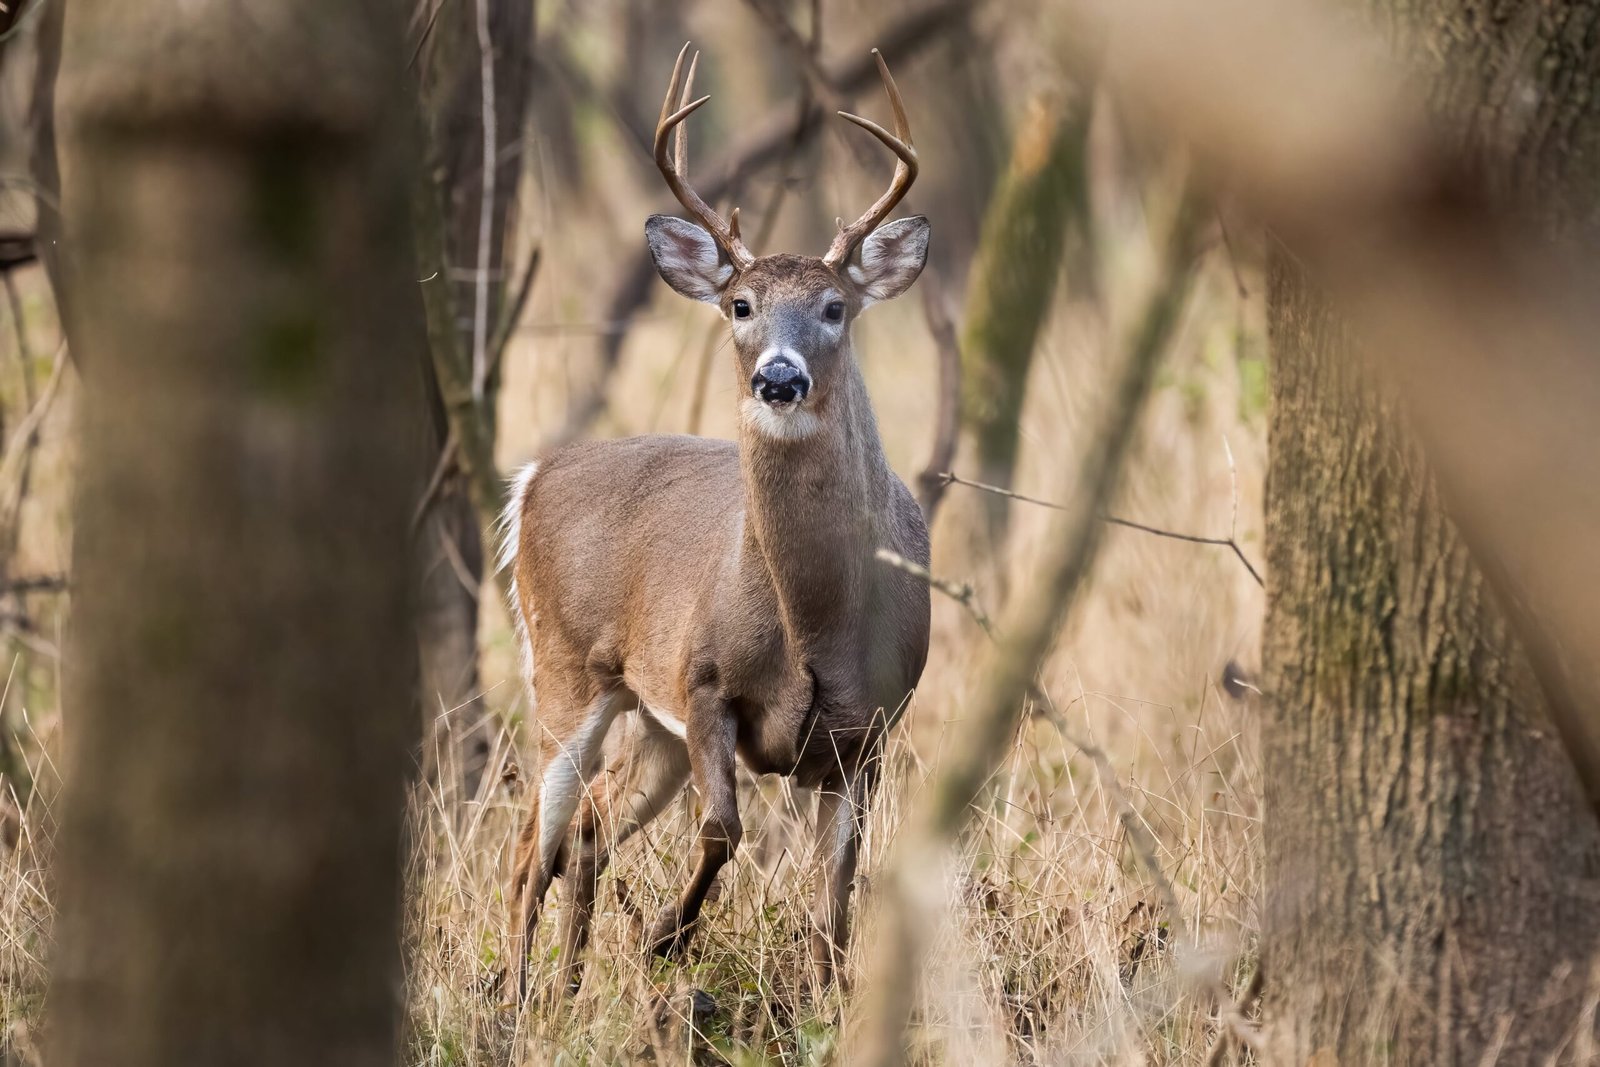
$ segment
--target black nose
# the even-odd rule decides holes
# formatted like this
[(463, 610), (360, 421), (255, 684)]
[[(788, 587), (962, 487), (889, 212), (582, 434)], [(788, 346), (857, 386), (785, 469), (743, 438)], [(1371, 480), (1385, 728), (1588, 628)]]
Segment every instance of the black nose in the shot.
[(801, 369), (782, 357), (777, 357), (759, 368), (753, 376), (751, 382), (752, 393), (768, 404), (786, 404), (806, 397), (810, 387), (810, 379)]

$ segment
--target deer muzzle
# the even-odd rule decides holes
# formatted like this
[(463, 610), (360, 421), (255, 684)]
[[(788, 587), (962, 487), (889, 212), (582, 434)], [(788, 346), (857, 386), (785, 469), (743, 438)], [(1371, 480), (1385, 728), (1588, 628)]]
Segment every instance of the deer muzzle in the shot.
[(803, 358), (784, 351), (761, 359), (751, 379), (752, 395), (772, 407), (781, 408), (804, 400), (811, 389), (812, 382)]

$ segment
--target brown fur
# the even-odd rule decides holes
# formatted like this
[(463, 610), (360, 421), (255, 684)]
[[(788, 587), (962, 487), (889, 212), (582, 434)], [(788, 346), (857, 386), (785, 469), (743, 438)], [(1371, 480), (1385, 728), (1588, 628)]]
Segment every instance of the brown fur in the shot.
[[(521, 936), (529, 939), (550, 880), (565, 867), (574, 886), (563, 957), (573, 981), (597, 875), (608, 851), (654, 815), (691, 774), (707, 808), (700, 862), (688, 888), (650, 931), (653, 949), (669, 953), (685, 943), (712, 881), (741, 838), (734, 782), (735, 754), (753, 771), (789, 774), (823, 790), (818, 827), (828, 868), (819, 887), (817, 961), (827, 975), (844, 940), (859, 826), (885, 724), (902, 707), (921, 674), (928, 646), (929, 594), (924, 583), (873, 558), (880, 546), (926, 564), (930, 545), (919, 509), (884, 457), (871, 405), (849, 339), (849, 325), (864, 301), (856, 284), (812, 257), (781, 255), (756, 260), (720, 294), (725, 315), (738, 297), (760, 308), (751, 324), (734, 323), (738, 393), (747, 397), (755, 361), (776, 342), (802, 344), (814, 384), (802, 407), (819, 421), (816, 433), (799, 440), (770, 437), (745, 418), (737, 442), (664, 435), (570, 445), (543, 460), (520, 502), (514, 577), (531, 648), (542, 766), (573, 757), (590, 717), (611, 695), (620, 709), (600, 773), (589, 786), (576, 844), (541, 856), (538, 800), (519, 839), (513, 883)], [(845, 324), (831, 343), (816, 309), (829, 292), (847, 304)], [(641, 708), (641, 702), (684, 724), (682, 741)]]

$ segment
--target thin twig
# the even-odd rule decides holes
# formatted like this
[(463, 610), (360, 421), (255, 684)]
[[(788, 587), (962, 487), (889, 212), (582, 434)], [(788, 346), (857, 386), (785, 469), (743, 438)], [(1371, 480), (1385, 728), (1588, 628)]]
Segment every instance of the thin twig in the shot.
[(457, 466), (458, 440), (453, 429), (451, 429), (442, 448), (429, 480), (414, 512), (412, 524), (413, 533), (420, 528), (448, 476)]
[(977, 600), (976, 591), (971, 583), (953, 581), (939, 577), (922, 565), (906, 558), (890, 549), (879, 547), (874, 555), (876, 559), (913, 575), (966, 608), (980, 627), (992, 640), (995, 636), (992, 621)]
[(1237, 535), (1238, 497), (1238, 481), (1235, 460), (1227, 436), (1223, 433), (1222, 442), (1229, 469), (1230, 479), (1231, 510), (1230, 514), (1229, 535), (1230, 539), (1235, 539)]
[(440, 14), (450, 0), (439, 0), (434, 6), (431, 13), (418, 38), (407, 65), (408, 70), (413, 68), (424, 46), (430, 38)]
[(525, 308), (542, 262), (542, 246), (536, 246), (532, 251), (522, 273), (510, 304), (504, 308), (500, 325), (490, 346), (489, 365), (485, 381), (492, 384), (497, 378), (510, 342), (518, 329), (518, 323)]
[(443, 555), (465, 592), (476, 602), (479, 598), (480, 593), (478, 583), (468, 568), (453, 537), (442, 528), (439, 532), (439, 539)]
[[(1105, 523), (1135, 530), (1157, 536), (1192, 543), (1231, 548), (1257, 585), (1264, 587), (1264, 579), (1245, 555), (1234, 537), (1220, 538), (1200, 536), (1171, 531), (1110, 515), (1101, 515), (1100, 520)], [(995, 485), (967, 479), (945, 470), (937, 475), (948, 484), (959, 484), (993, 494), (1059, 511), (1069, 510), (1065, 505), (1015, 492)]]
[(20, 512), (22, 500), (27, 491), (27, 481), (33, 455), (39, 443), (39, 431), (59, 390), (67, 363), (65, 341), (57, 346), (52, 373), (38, 399), (19, 423), (0, 455), (0, 494), (4, 494), (6, 486), (16, 486), (9, 500), (0, 495), (0, 522), (9, 526)]
[(24, 396), (25, 408), (31, 408), (34, 402), (34, 390), (35, 382), (32, 355), (27, 340), (26, 326), (22, 301), (14, 279), (8, 272), (2, 275), (7, 296), (8, 303), (13, 320)]
[[(848, 102), (840, 91), (836, 88), (821, 64), (815, 42), (802, 39), (781, 9), (771, 0), (746, 0), (747, 4), (767, 23), (779, 45), (789, 53), (804, 76), (807, 93), (821, 103), (825, 110), (837, 113), (848, 109)], [(846, 141), (858, 164), (869, 167), (871, 161), (871, 151), (864, 139), (852, 138)], [(820, 21), (813, 26), (814, 32), (820, 32)]]
[(490, 35), (488, 10), (489, 0), (476, 0), (476, 33), (480, 56), (482, 144), (482, 167), (477, 248), (477, 274), (474, 291), (472, 370), (472, 394), (475, 402), (483, 404), (488, 372), (488, 325), (489, 282), (498, 163), (496, 146), (497, 126), (493, 45)]
[(1236, 287), (1238, 298), (1246, 301), (1250, 295), (1240, 271), (1228, 228), (1220, 208), (1216, 213), (1216, 218), (1222, 240)]

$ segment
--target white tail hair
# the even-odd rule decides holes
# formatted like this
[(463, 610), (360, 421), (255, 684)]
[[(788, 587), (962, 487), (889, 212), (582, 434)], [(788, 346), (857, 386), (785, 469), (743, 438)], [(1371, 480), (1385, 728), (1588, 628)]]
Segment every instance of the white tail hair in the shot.
[[(513, 565), (520, 544), (521, 522), (527, 495), (538, 469), (538, 462), (529, 462), (508, 479), (509, 491), (497, 525), (499, 541), (495, 564), (496, 574)], [(508, 605), (519, 653), (519, 672), (523, 681), (531, 687), (533, 664), (530, 637), (523, 616), (516, 576), (513, 570), (508, 593)]]

